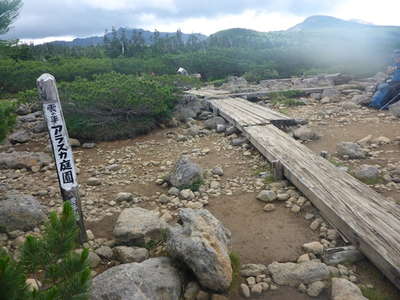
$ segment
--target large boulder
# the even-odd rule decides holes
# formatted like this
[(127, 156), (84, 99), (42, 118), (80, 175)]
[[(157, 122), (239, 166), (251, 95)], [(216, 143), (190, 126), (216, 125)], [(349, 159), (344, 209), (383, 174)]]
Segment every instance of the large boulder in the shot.
[(273, 278), (274, 282), (280, 285), (287, 285), (295, 287), (302, 283), (307, 284), (317, 281), (329, 279), (330, 274), (328, 266), (320, 262), (316, 261), (306, 261), (308, 262), (298, 263), (298, 264), (290, 262), (286, 263), (281, 263), (275, 262), (269, 265), (268, 269)]
[(153, 211), (137, 207), (133, 208), (125, 208), (120, 214), (116, 222), (113, 233), (118, 243), (142, 246), (151, 240), (157, 241), (162, 239), (164, 230), (166, 229), (167, 225), (164, 221), (160, 219), (158, 214)]
[(304, 126), (298, 128), (293, 131), (293, 136), (297, 139), (299, 139), (305, 141), (311, 140), (315, 140), (319, 139), (319, 135), (316, 132), (309, 128)]
[(178, 269), (174, 267), (169, 258), (163, 257), (159, 257), (149, 259), (141, 263), (133, 263), (118, 265), (107, 270), (93, 279), (91, 290), (91, 300), (109, 300), (113, 299), (117, 300), (181, 300), (182, 288), (183, 284), (181, 275)]
[(231, 234), (229, 230), (224, 227), (222, 223), (218, 220), (208, 211), (203, 209), (197, 210), (187, 208), (179, 210), (179, 216), (182, 224), (168, 229), (167, 250), (171, 256), (175, 257), (182, 261), (191, 269), (201, 285), (205, 288), (218, 293), (226, 292), (228, 290), (232, 280), (232, 271), (229, 253), (229, 249)]
[(11, 144), (16, 144), (25, 143), (31, 140), (31, 136), (30, 135), (27, 131), (23, 130), (18, 130), (10, 135), (8, 138)]
[(358, 167), (354, 170), (354, 176), (359, 179), (362, 180), (375, 180), (379, 178), (380, 176), (380, 172), (378, 168), (374, 166), (368, 165), (365, 164)]
[(45, 221), (46, 217), (44, 213), (40, 204), (35, 197), (28, 195), (18, 193), (15, 191), (11, 191), (5, 194), (4, 199), (0, 199), (0, 228), (5, 230), (8, 232), (16, 230), (30, 230)]
[(24, 151), (22, 152), (14, 152), (8, 153), (0, 152), (0, 169), (30, 169), (35, 166), (42, 167), (48, 165), (53, 160), (48, 154), (41, 152), (28, 152)]
[(226, 121), (221, 117), (217, 116), (214, 117), (209, 119), (204, 122), (205, 129), (206, 128), (212, 130), (217, 128), (217, 125), (227, 125)]
[(168, 178), (169, 183), (173, 186), (179, 188), (185, 188), (189, 187), (193, 184), (202, 180), (202, 176), (203, 172), (201, 168), (196, 164), (190, 160), (189, 156), (182, 156), (176, 163), (173, 170)]
[(367, 298), (363, 296), (361, 291), (359, 287), (353, 283), (346, 279), (342, 278), (332, 278), (332, 290), (331, 299), (334, 300), (368, 300)]
[(366, 154), (364, 150), (358, 144), (350, 142), (342, 142), (337, 144), (337, 151), (340, 156), (344, 157), (346, 156), (351, 159), (362, 159), (366, 158)]

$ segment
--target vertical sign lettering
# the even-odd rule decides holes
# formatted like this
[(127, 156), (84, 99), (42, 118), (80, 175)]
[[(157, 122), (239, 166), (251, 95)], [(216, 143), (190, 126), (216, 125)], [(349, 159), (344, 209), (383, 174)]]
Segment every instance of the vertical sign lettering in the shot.
[(80, 230), (80, 239), (81, 243), (87, 240), (82, 211), (81, 209), (76, 171), (71, 147), (69, 142), (69, 138), (63, 115), (55, 80), (53, 76), (49, 74), (44, 74), (37, 79), (37, 81), (40, 97), (43, 103), (43, 110), (47, 125), (57, 171), (58, 178), (62, 196), (64, 201), (69, 201), (74, 211)]

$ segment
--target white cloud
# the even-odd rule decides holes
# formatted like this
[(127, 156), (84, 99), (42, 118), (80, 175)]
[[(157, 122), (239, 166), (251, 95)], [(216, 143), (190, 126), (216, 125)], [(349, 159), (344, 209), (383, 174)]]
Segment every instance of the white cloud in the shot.
[(333, 15), (340, 18), (347, 19), (358, 19), (366, 21), (378, 25), (400, 25), (400, 19), (399, 15), (400, 9), (400, 0), (381, 0), (377, 1), (357, 0), (348, 0), (337, 5), (336, 9), (333, 11)]
[(128, 0), (83, 0), (83, 4), (84, 3), (92, 7), (97, 9), (110, 10), (123, 10), (125, 9), (133, 11), (140, 11), (146, 9), (160, 9), (172, 12), (176, 11), (175, 0), (145, 0), (147, 1)]
[(263, 31), (285, 30), (294, 25), (302, 21), (305, 18), (286, 13), (285, 14), (274, 12), (246, 10), (240, 14), (219, 15), (213, 18), (207, 18), (203, 17), (199, 18), (188, 18), (179, 22), (174, 20), (162, 21), (157, 20), (156, 16), (149, 14), (141, 16), (141, 27), (145, 29), (152, 30), (156, 29), (160, 31), (166, 31), (171, 32), (175, 31), (179, 28), (186, 33), (198, 32), (209, 35), (217, 31), (232, 28), (244, 28)]

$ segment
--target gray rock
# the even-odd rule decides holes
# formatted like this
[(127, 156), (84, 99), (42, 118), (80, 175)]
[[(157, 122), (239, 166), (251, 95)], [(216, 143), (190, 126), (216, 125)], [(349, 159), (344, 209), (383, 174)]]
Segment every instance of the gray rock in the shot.
[(195, 281), (190, 281), (185, 288), (184, 296), (184, 300), (195, 300), (198, 293), (199, 293), (200, 289), (200, 288), (197, 282)]
[(165, 194), (161, 194), (159, 198), (159, 202), (162, 204), (165, 204), (170, 202), (170, 198), (166, 195)]
[(168, 195), (175, 196), (179, 196), (180, 192), (180, 190), (179, 189), (175, 187), (171, 187), (168, 191)]
[(211, 170), (212, 174), (220, 176), (223, 176), (224, 174), (224, 172), (222, 168), (220, 167), (216, 167)]
[(180, 188), (188, 187), (194, 183), (201, 181), (203, 172), (201, 168), (196, 164), (192, 162), (188, 156), (182, 156), (176, 163), (173, 170), (169, 176), (168, 175), (168, 180), (171, 185), (175, 187)]
[(245, 284), (242, 283), (240, 286), (241, 293), (244, 298), (250, 298), (251, 295), (249, 287)]
[[(91, 268), (95, 268), (101, 263), (101, 259), (95, 252), (89, 251), (88, 261)], [(81, 249), (76, 249), (75, 252), (79, 254), (81, 254), (83, 250)]]
[(318, 297), (325, 287), (325, 283), (321, 281), (316, 281), (312, 283), (308, 286), (307, 293), (310, 297)]
[(263, 190), (257, 195), (257, 199), (263, 202), (267, 202), (266, 203), (275, 201), (277, 198), (277, 197), (276, 193), (270, 190)]
[(330, 98), (339, 96), (340, 92), (335, 88), (326, 88), (328, 89), (324, 89), (321, 95), (321, 98), (327, 97), (331, 97)]
[(133, 200), (133, 194), (128, 192), (122, 192), (118, 193), (115, 199), (116, 203), (117, 202), (127, 201), (128, 202)]
[(28, 152), (22, 151), (24, 152), (12, 152), (10, 153), (0, 152), (0, 169), (32, 169), (32, 167), (38, 167), (40, 168), (48, 165), (52, 162), (52, 158), (48, 154), (41, 152)]
[(17, 121), (25, 123), (35, 122), (40, 115), (40, 114), (37, 113), (39, 112), (34, 112), (36, 113), (32, 113), (25, 115), (17, 117)]
[(388, 107), (391, 114), (394, 116), (399, 118), (400, 116), (400, 102), (396, 102), (396, 103), (391, 105)]
[(216, 131), (217, 133), (221, 133), (225, 132), (226, 128), (226, 125), (224, 124), (217, 124)]
[(293, 134), (296, 139), (305, 140), (303, 141), (311, 140), (315, 140), (319, 139), (319, 135), (309, 128), (303, 126), (303, 127), (298, 128), (293, 131)]
[(310, 253), (310, 252), (317, 255), (321, 255), (323, 252), (324, 248), (322, 244), (320, 242), (316, 241), (314, 242), (307, 243), (302, 246), (304, 250), (308, 253)]
[(298, 264), (289, 262), (287, 263), (281, 263), (275, 262), (269, 265), (268, 269), (272, 276), (274, 281), (275, 282), (280, 285), (288, 285), (294, 287), (298, 286), (301, 283), (307, 284), (311, 283), (315, 281), (325, 280), (329, 278), (330, 274), (327, 265), (316, 261), (310, 261)]
[(179, 210), (179, 216), (182, 224), (168, 229), (167, 250), (172, 256), (181, 260), (191, 269), (198, 280), (201, 286), (215, 292), (225, 292), (228, 290), (232, 280), (232, 270), (229, 255), (229, 249), (231, 233), (207, 210), (201, 209), (196, 210), (187, 208)]
[(91, 143), (87, 142), (88, 143), (83, 143), (82, 146), (82, 148), (89, 149), (91, 149), (95, 147), (96, 145), (95, 143)]
[(226, 122), (222, 117), (216, 116), (214, 117), (209, 119), (204, 122), (205, 129), (206, 128), (211, 130), (213, 129), (217, 129), (217, 125), (225, 125), (226, 127)]
[(259, 275), (265, 274), (269, 273), (268, 272), (267, 266), (266, 266), (262, 264), (244, 264), (243, 266), (242, 264), (240, 271), (240, 275), (243, 277), (255, 277)]
[(101, 257), (108, 259), (112, 259), (113, 257), (113, 251), (110, 247), (106, 246), (101, 246), (95, 250), (95, 253)]
[(350, 142), (342, 142), (337, 144), (337, 151), (339, 155), (343, 157), (347, 156), (351, 159), (362, 159), (366, 158), (366, 154), (365, 152), (358, 144)]
[(234, 126), (231, 126), (227, 127), (225, 131), (225, 135), (228, 136), (238, 132), (237, 128)]
[(94, 300), (106, 299), (125, 300), (177, 300), (181, 299), (183, 281), (182, 281), (180, 271), (174, 267), (170, 259), (165, 257), (158, 257), (149, 259), (141, 263), (134, 263), (118, 265), (107, 270), (94, 278), (92, 282), (91, 295), (90, 299)]
[(102, 184), (101, 180), (99, 178), (93, 177), (89, 177), (91, 178), (88, 178), (86, 183), (88, 184), (86, 185), (93, 186), (98, 186)]
[(346, 279), (340, 278), (332, 278), (332, 287), (331, 292), (332, 290), (331, 299), (334, 300), (368, 300), (367, 298), (363, 296), (361, 291), (359, 287), (353, 283)]
[(38, 134), (38, 133), (42, 133), (47, 131), (47, 126), (46, 122), (42, 121), (38, 121), (40, 122), (37, 122), (35, 126), (32, 128), (32, 132)]
[(236, 138), (232, 139), (231, 144), (234, 146), (238, 146), (248, 143), (248, 139), (245, 137), (238, 137), (240, 138)]
[(151, 240), (157, 241), (162, 239), (164, 230), (167, 226), (165, 222), (159, 218), (158, 214), (152, 211), (138, 207), (134, 208), (125, 208), (120, 214), (115, 225), (113, 233), (118, 242), (142, 246), (143, 245)]
[(31, 109), (30, 105), (25, 104), (21, 104), (16, 110), (16, 113), (21, 116), (23, 115), (27, 115), (27, 114), (31, 113)]
[(69, 142), (71, 147), (75, 148), (76, 147), (80, 147), (81, 145), (80, 141), (76, 139), (72, 138), (69, 138)]
[(374, 166), (368, 165), (361, 165), (354, 170), (354, 176), (359, 179), (364, 180), (371, 180), (378, 179), (380, 174), (380, 172), (378, 168)]
[(149, 256), (149, 251), (145, 248), (134, 247), (122, 246), (118, 246), (113, 249), (115, 257), (122, 263), (142, 262), (142, 261), (146, 260)]
[(6, 230), (7, 232), (17, 230), (30, 230), (41, 223), (46, 220), (46, 217), (42, 210), (41, 206), (37, 199), (32, 196), (19, 193), (15, 191), (11, 191), (5, 194), (4, 200), (0, 200), (0, 227)]
[(370, 97), (366, 95), (354, 95), (351, 100), (354, 104), (361, 105), (368, 105), (371, 101), (371, 97)]
[(13, 144), (25, 143), (31, 140), (31, 136), (30, 135), (27, 131), (23, 130), (18, 130), (10, 135), (8, 138), (8, 139), (12, 145)]

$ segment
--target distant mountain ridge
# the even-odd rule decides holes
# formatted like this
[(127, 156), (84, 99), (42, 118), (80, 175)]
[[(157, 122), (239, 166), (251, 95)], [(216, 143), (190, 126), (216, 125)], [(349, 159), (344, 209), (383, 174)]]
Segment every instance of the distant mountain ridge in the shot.
[[(69, 46), (73, 47), (74, 46), (79, 46), (84, 47), (102, 45), (104, 42), (104, 36), (93, 36), (91, 37), (81, 38), (77, 38), (71, 41), (56, 41), (48, 43), (48, 44)], [(152, 44), (152, 37), (154, 36), (154, 32), (141, 29), (119, 28), (116, 35), (121, 36), (123, 31), (125, 31), (125, 35), (129, 38), (135, 34), (140, 32), (144, 40), (145, 44)], [(176, 32), (159, 32), (160, 38), (172, 37), (176, 35)], [(208, 36), (198, 33), (192, 33), (200, 40), (205, 40)], [(182, 38), (185, 43), (192, 34), (182, 33)], [(111, 32), (107, 32), (107, 37), (111, 38), (112, 34)]]

